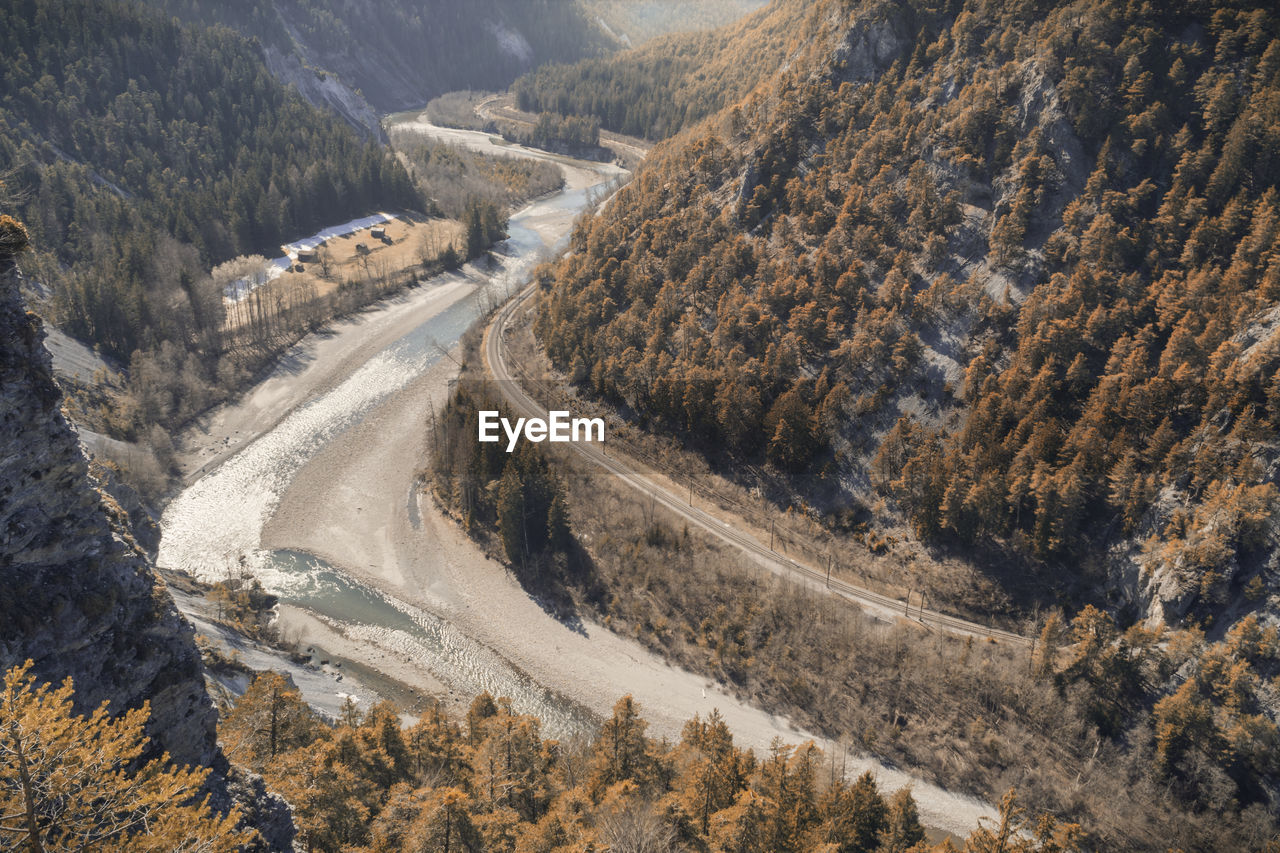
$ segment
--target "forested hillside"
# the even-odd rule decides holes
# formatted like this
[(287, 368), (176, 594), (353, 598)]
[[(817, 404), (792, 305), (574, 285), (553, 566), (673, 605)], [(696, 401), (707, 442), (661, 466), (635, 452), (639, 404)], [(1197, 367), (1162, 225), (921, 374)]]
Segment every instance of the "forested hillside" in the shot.
[(675, 34), (654, 40), (637, 49), (567, 65), (545, 65), (517, 80), (512, 87), (522, 110), (597, 117), (608, 130), (655, 140), (674, 134), (744, 96), (782, 64), (785, 58), (805, 48), (817, 22), (817, 13), (796, 2), (771, 5), (730, 26), (708, 32)]
[(384, 113), (419, 106), (435, 96), (456, 89), (503, 89), (517, 76), (545, 62), (571, 61), (606, 51), (616, 45), (575, 0), (539, 0), (515, 3), (498, 0), (431, 0), (424, 2), (373, 0), (242, 0), (213, 4), (202, 0), (145, 0), (182, 20), (222, 24), (259, 39), (270, 50), (274, 69), (315, 101), (325, 101), (343, 112), (358, 111), (360, 98)]
[(121, 360), (169, 341), (185, 347), (221, 321), (221, 294), (203, 292), (195, 284), (212, 265), (242, 253), (276, 252), (280, 243), (321, 226), (368, 212), (373, 206), (421, 206), (420, 199), (394, 157), (287, 91), (269, 75), (254, 45), (224, 29), (189, 29), (136, 5), (86, 0), (23, 0), (0, 8), (0, 43), (7, 59), (0, 73), (0, 161), (37, 251), (45, 257), (29, 270), (50, 288), (61, 328)]
[[(1280, 170), (1280, 50), (1276, 17), (1259, 10), (1165, 15), (1097, 2), (1087, 12), (1058, 10), (1043, 21), (1011, 11), (916, 9), (917, 35), (896, 11), (864, 7), (818, 36), (833, 49), (825, 66), (795, 69), (688, 142), (664, 149), (610, 210), (574, 238), (578, 252), (561, 264), (539, 327), (551, 357), (579, 379), (706, 444), (723, 443), (744, 459), (768, 459), (829, 503), (868, 484), (896, 499), (923, 538), (972, 544), (1001, 540), (1033, 567), (1077, 563), (1103, 545), (1153, 533), (1158, 541), (1138, 559), (1179, 588), (1157, 615), (1205, 617), (1253, 577), (1276, 492), (1267, 472), (1280, 410), (1272, 335), (1280, 269), (1275, 260)], [(879, 63), (848, 45), (895, 45)]]
[[(548, 283), (536, 329), (552, 361), (585, 389), (707, 453), (720, 470), (787, 484), (790, 506), (843, 530), (848, 523), (892, 528), (900, 518), (931, 554), (956, 558), (1007, 587), (1027, 609), (1097, 604), (1125, 628), (1140, 619), (1178, 629), (1159, 641), (1192, 648), (1275, 624), (1280, 610), (1276, 524), (1280, 413), (1280, 15), (1263, 3), (1200, 3), (1169, 9), (1104, 0), (1068, 4), (830, 2), (803, 6), (806, 42), (756, 91), (653, 152), (640, 174), (597, 218), (582, 225)], [(1133, 686), (1134, 692), (1094, 720), (1101, 742), (1123, 750), (1155, 725), (1156, 770), (1187, 809), (1212, 809), (1216, 790), (1246, 801), (1275, 802), (1276, 650), (1267, 643), (1231, 664), (1240, 692), (1226, 688), (1217, 654), (1201, 652), (1184, 668), (1124, 674), (1143, 641), (1138, 634), (1086, 628), (1072, 639), (1119, 656), (1085, 679)], [(1087, 670), (1067, 668), (1056, 677), (1066, 696)], [(726, 43), (723, 55), (752, 56), (752, 43)]]
[[(88, 0), (17, 0), (0, 6), (0, 44), (7, 59), (0, 71), (0, 174), (6, 181), (3, 209), (26, 223), (33, 249), (20, 260), (29, 291), (44, 317), (129, 372), (85, 384), (69, 400), (81, 425), (131, 440), (147, 439), (162, 466), (171, 451), (167, 429), (224, 397), (283, 345), (336, 308), (296, 311), (291, 323), (257, 324), (254, 335), (227, 329), (222, 288), (208, 273), (213, 266), (242, 254), (278, 255), (280, 243), (380, 208), (422, 209), (428, 206), (393, 154), (307, 102), (271, 77), (258, 46), (226, 28), (188, 27), (137, 3)], [(365, 296), (357, 287), (344, 295), (345, 310)], [(153, 488), (160, 469), (145, 476)]]

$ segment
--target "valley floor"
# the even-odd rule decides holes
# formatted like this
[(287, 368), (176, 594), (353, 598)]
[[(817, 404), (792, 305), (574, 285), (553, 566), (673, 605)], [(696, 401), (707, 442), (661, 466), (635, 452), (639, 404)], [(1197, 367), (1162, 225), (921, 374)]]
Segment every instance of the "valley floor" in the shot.
[[(252, 547), (301, 552), (323, 558), (329, 566), (400, 604), (448, 624), (453, 632), (441, 635), (482, 668), (488, 660), (507, 667), (592, 717), (604, 716), (619, 697), (629, 693), (638, 701), (654, 735), (675, 738), (686, 719), (719, 708), (740, 744), (764, 750), (775, 737), (795, 744), (812, 737), (780, 719), (743, 703), (704, 679), (672, 667), (634, 640), (622, 638), (595, 623), (564, 624), (552, 616), (427, 499), (419, 500), (418, 471), (425, 461), (433, 409), (440, 410), (457, 367), (444, 357), (330, 436), (300, 465), (278, 489), (278, 499)], [(237, 404), (220, 409), (183, 436), (183, 467), (190, 485), (343, 383), (391, 344), (474, 292), (483, 270), (469, 267), (466, 276), (446, 276), (302, 342), (287, 355), (278, 368)], [(339, 626), (295, 606), (282, 608), (283, 633), (409, 682), (414, 670), (443, 683), (455, 708), (469, 701), (473, 681), (451, 682), (449, 671), (436, 671), (393, 633), (351, 624)], [(885, 790), (911, 784), (926, 825), (962, 835), (992, 811), (985, 803), (945, 791), (868, 760), (849, 758), (850, 772), (872, 769)], [(574, 212), (566, 209), (541, 221), (548, 246), (567, 230)], [(571, 192), (599, 179), (593, 170), (565, 165)]]

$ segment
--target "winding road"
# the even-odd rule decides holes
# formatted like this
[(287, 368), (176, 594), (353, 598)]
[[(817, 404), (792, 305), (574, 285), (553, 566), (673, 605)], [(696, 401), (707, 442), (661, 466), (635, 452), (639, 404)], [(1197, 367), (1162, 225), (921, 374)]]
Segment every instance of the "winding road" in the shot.
[[(1021, 635), (925, 608), (917, 608), (902, 601), (853, 584), (769, 548), (744, 529), (739, 519), (721, 518), (688, 501), (644, 475), (622, 458), (608, 455), (593, 443), (575, 442), (567, 445), (583, 458), (606, 471), (643, 495), (656, 501), (681, 518), (742, 551), (772, 571), (799, 576), (809, 586), (828, 590), (832, 595), (892, 619), (900, 618), (957, 636), (987, 639), (1026, 646), (1033, 641)], [(531, 284), (499, 310), (486, 330), (483, 352), (486, 364), (506, 402), (522, 417), (547, 418), (549, 412), (520, 385), (520, 372), (508, 350), (506, 340), (517, 311), (536, 292), (536, 284)]]

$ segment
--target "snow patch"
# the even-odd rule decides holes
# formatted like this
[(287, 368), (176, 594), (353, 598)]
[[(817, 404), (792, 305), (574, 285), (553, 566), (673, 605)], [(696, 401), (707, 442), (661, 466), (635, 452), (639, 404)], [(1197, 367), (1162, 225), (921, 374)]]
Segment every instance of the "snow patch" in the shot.
[(291, 259), (296, 260), (298, 252), (317, 248), (329, 239), (344, 236), (366, 228), (395, 220), (396, 216), (384, 212), (380, 212), (370, 216), (354, 219), (342, 224), (329, 227), (309, 237), (287, 244), (282, 247)]

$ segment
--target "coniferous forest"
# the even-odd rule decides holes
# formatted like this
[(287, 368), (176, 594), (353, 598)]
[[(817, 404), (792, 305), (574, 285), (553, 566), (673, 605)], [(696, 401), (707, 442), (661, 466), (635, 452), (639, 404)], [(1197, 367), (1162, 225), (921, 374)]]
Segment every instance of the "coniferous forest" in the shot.
[[(736, 24), (703, 33), (674, 35), (656, 39), (627, 53), (582, 60), (574, 64), (546, 64), (517, 79), (512, 88), (521, 110), (592, 117), (609, 130), (649, 139), (658, 140), (694, 124), (747, 94), (805, 40), (805, 30), (797, 26), (798, 8), (782, 15), (770, 14), (768, 8)], [(750, 44), (750, 62), (732, 48)]]
[(1187, 590), (1171, 615), (1205, 617), (1249, 583), (1278, 492), (1268, 476), (1280, 412), (1270, 309), (1280, 297), (1275, 256), (1280, 152), (1280, 24), (1262, 9), (1189, 7), (1178, 12), (1098, 2), (1086, 9), (1056, 7), (1041, 23), (1029, 7), (985, 7), (956, 14), (946, 5), (910, 4), (912, 16), (882, 7), (857, 16), (865, 38), (893, 46), (869, 80), (841, 59), (790, 73), (665, 148), (607, 212), (575, 234), (574, 253), (560, 263), (538, 323), (551, 359), (583, 385), (676, 430), (695, 445), (729, 447), (737, 460), (771, 462), (821, 506), (878, 494), (891, 497), (923, 540), (975, 547), (996, 540), (1045, 576), (1112, 543), (1152, 538), (1134, 558), (1149, 572), (1168, 566)]
[[(141, 599), (175, 625), (165, 638), (198, 655), (145, 554), (150, 499), (191, 500), (173, 566), (199, 557), (226, 563), (226, 580), (185, 579), (176, 598), (206, 636), (188, 715), (208, 712), (207, 750), (186, 770), (145, 743), (151, 697), (94, 714), (0, 643), (0, 848), (257, 850), (253, 816), (215, 796), (229, 760), (290, 802), (300, 850), (715, 853), (1280, 849), (1280, 10), (1265, 0), (774, 0), (733, 24), (659, 36), (629, 51), (587, 0), (10, 0), (0, 4), (0, 343), (10, 396), (49, 410), (1, 418), (0, 596), (12, 609), (81, 558), (105, 579), (118, 567), (98, 552), (29, 548), (40, 530), (99, 524), (132, 585), (66, 612), (109, 614)], [(750, 751), (717, 713), (653, 732), (613, 676), (577, 663), (676, 666), (762, 730), (811, 732), (828, 741)], [(475, 441), (481, 411), (561, 405), (602, 417), (612, 442), (600, 455)], [(882, 790), (871, 775), (845, 774), (848, 750), (930, 782), (919, 796), (980, 798), (998, 817), (966, 839), (927, 838), (910, 790)], [(225, 286), (258, 275), (285, 242), (383, 209), (402, 215), (291, 264), (278, 288), (235, 303)], [(98, 432), (146, 447), (164, 471), (140, 499), (101, 461), (86, 475), (79, 442)], [(311, 331), (324, 340), (281, 371), (279, 409), (244, 407), (221, 434), (198, 424)], [(94, 378), (63, 376), (62, 399), (28, 307), (93, 350)], [(22, 429), (81, 427), (64, 436), (68, 471), (93, 480), (76, 508), (60, 501), (66, 471), (26, 459)], [(346, 585), (320, 608), (269, 585), (275, 570), (330, 574)], [(305, 438), (264, 443), (259, 469), (219, 468), (313, 400)], [(345, 678), (382, 696), (409, 697), (413, 721), (389, 702), (307, 704)], [(422, 119), (376, 110), (428, 101), (461, 116), (458, 146)], [(304, 687), (277, 673), (254, 674), (228, 636), (255, 641)], [(538, 717), (516, 709), (543, 701), (565, 730), (593, 718), (599, 732), (552, 739)], [(662, 694), (671, 671), (628, 672), (626, 692)], [(328, 323), (394, 294), (374, 328)], [(534, 700), (473, 693), (496, 682), (531, 687)], [(229, 535), (195, 543), (210, 506)]]
[(135, 4), (33, 0), (6, 4), (0, 11), (0, 37), (6, 58), (0, 84), (0, 165), (18, 199), (17, 211), (44, 259), (34, 273), (50, 291), (58, 323), (68, 332), (126, 363), (136, 350), (153, 351), (166, 342), (188, 349), (221, 324), (220, 293), (205, 293), (196, 285), (210, 267), (239, 254), (275, 253), (281, 243), (329, 223), (365, 214), (375, 205), (420, 207), (422, 202), (393, 156), (302, 100), (271, 78), (254, 44), (226, 29), (192, 29)]
[(516, 4), (497, 0), (377, 0), (234, 0), (212, 4), (198, 0), (144, 0), (149, 4), (183, 20), (230, 27), (261, 42), (277, 54), (295, 54), (302, 66), (336, 73), (375, 108), (387, 112), (419, 106), (434, 96), (456, 89), (502, 89), (515, 77), (541, 63), (571, 61), (607, 51), (614, 43), (576, 0), (533, 0)]
[[(1280, 410), (1275, 331), (1280, 269), (1280, 18), (1265, 4), (1205, 3), (1168, 8), (1120, 2), (1065, 4), (942, 3), (860, 4), (773, 5), (753, 21), (803, 21), (811, 40), (790, 52), (784, 69), (700, 124), (661, 120), (648, 133), (685, 130), (654, 151), (636, 180), (574, 236), (572, 250), (548, 276), (535, 331), (551, 360), (573, 383), (651, 431), (670, 433), (749, 488), (764, 482), (782, 504), (834, 530), (903, 527), (934, 558), (958, 559), (1006, 589), (1010, 614), (1095, 605), (1112, 613), (1071, 636), (1123, 651), (1120, 659), (1057, 671), (1060, 687), (1088, 680), (1118, 703), (1095, 719), (1101, 741), (1123, 747), (1154, 725), (1158, 773), (1190, 810), (1206, 809), (1225, 790), (1241, 805), (1261, 795), (1275, 774), (1274, 651), (1268, 642), (1226, 664), (1205, 640), (1248, 645), (1274, 605)], [(525, 80), (520, 96), (537, 104), (582, 81), (584, 98), (558, 107), (598, 111), (604, 125), (623, 120), (608, 97), (652, 70), (649, 49)], [(1197, 649), (1187, 670), (1126, 671), (1184, 643)], [(719, 55), (744, 63), (754, 42), (724, 42)], [(700, 76), (673, 65), (667, 91), (694, 85)], [(1151, 643), (1141, 633), (1159, 622), (1171, 629)]]
[[(452, 719), (433, 703), (412, 726), (403, 727), (397, 710), (385, 702), (364, 710), (348, 704), (338, 720), (323, 720), (294, 686), (276, 672), (258, 676), (229, 711), (219, 728), (229, 758), (261, 775), (292, 803), (301, 846), (318, 853), (550, 853), (551, 850), (723, 850), (768, 853), (923, 853), (930, 849), (911, 790), (882, 791), (868, 772), (849, 782), (836, 773), (840, 757), (826, 755), (812, 742), (795, 747), (777, 742), (763, 757), (735, 745), (731, 731), (717, 712), (688, 720), (677, 743), (655, 740), (632, 696), (622, 696), (596, 736), (563, 742), (544, 737), (538, 718), (516, 712), (507, 699), (476, 696), (463, 719)], [(71, 710), (72, 684), (54, 691), (34, 683), (24, 667), (8, 673), (0, 703), (0, 750), (27, 746), (52, 755), (20, 782), (0, 764), (0, 804), (32, 817), (0, 817), (0, 826), (22, 842), (77, 845), (87, 830), (98, 830), (129, 846), (109, 849), (238, 851), (254, 845), (255, 835), (234, 822), (241, 816), (213, 814), (194, 792), (206, 773), (173, 771), (149, 765), (143, 773), (124, 770), (94, 813), (82, 796), (107, 786), (121, 756), (137, 752), (145, 710), (112, 722), (108, 717), (78, 718)], [(1070, 853), (1079, 850), (1080, 828), (1048, 818), (1031, 819), (1012, 792), (1001, 803), (998, 818), (972, 833), (964, 848), (971, 852)], [(58, 814), (53, 804), (70, 794), (71, 806)], [(1016, 847), (1003, 846), (1011, 834), (1021, 836)]]

